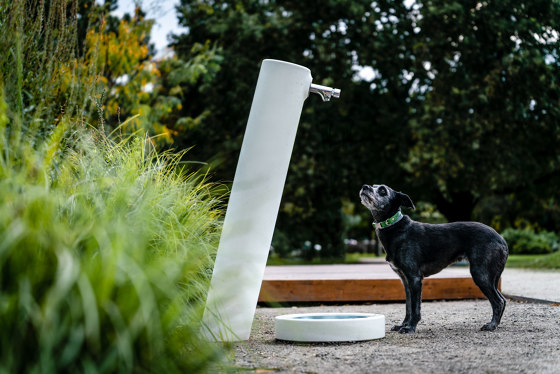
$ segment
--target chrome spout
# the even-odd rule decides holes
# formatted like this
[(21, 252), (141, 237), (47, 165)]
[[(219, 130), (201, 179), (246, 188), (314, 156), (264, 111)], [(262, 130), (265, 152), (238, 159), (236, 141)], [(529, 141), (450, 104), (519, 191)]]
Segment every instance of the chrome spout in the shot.
[(330, 101), (331, 97), (338, 98), (340, 97), (341, 90), (339, 89), (334, 88), (315, 84), (311, 84), (310, 88), (310, 92), (313, 93), (320, 95), (323, 101)]

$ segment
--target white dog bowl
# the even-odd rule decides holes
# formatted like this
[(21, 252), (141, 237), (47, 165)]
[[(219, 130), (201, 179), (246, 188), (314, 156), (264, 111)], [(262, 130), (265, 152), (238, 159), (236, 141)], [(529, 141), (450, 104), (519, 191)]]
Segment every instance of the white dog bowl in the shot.
[(275, 318), (275, 333), (276, 339), (283, 340), (301, 342), (337, 342), (360, 341), (383, 338), (385, 335), (385, 316), (380, 314), (360, 313), (311, 313), (309, 314), (292, 314), (279, 316)]

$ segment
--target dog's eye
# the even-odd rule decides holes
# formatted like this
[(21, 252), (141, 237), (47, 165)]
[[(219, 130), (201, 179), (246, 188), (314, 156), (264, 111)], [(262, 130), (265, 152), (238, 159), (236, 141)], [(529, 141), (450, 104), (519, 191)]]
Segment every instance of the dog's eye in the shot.
[(387, 195), (387, 191), (385, 187), (379, 187), (378, 190), (378, 194), (381, 196), (385, 196)]

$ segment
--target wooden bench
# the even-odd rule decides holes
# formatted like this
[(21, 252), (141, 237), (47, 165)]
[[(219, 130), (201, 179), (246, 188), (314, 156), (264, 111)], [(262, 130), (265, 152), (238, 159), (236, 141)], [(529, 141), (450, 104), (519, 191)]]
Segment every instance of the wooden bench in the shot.
[[(354, 302), (399, 301), (405, 300), (404, 288), (400, 280), (387, 263), (345, 265), (308, 265), (286, 266), (268, 266), (265, 271), (264, 279), (260, 291), (259, 302)], [(464, 299), (485, 298), (470, 276), (468, 267), (451, 267), (437, 274), (424, 279), (423, 284), (423, 300)]]

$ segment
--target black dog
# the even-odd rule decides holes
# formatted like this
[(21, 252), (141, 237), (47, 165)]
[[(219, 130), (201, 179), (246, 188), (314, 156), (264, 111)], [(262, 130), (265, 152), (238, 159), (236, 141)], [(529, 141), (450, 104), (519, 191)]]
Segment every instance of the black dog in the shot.
[(483, 326), (482, 330), (494, 331), (499, 324), (506, 305), (506, 300), (497, 287), (508, 256), (508, 248), (504, 239), (492, 228), (477, 222), (459, 222), (433, 225), (414, 221), (400, 211), (401, 205), (414, 209), (414, 205), (409, 196), (383, 185), (364, 185), (360, 192), (361, 201), (372, 213), (376, 228), (376, 233), (386, 252), (386, 259), (394, 270), (400, 277), (404, 286), (406, 295), (406, 316), (402, 324), (394, 326), (391, 330), (403, 333), (413, 333), (421, 318), (420, 311), (423, 278), (439, 272), (450, 264), (465, 258), (469, 261), (472, 278), (490, 302), (493, 310), (492, 320)]

